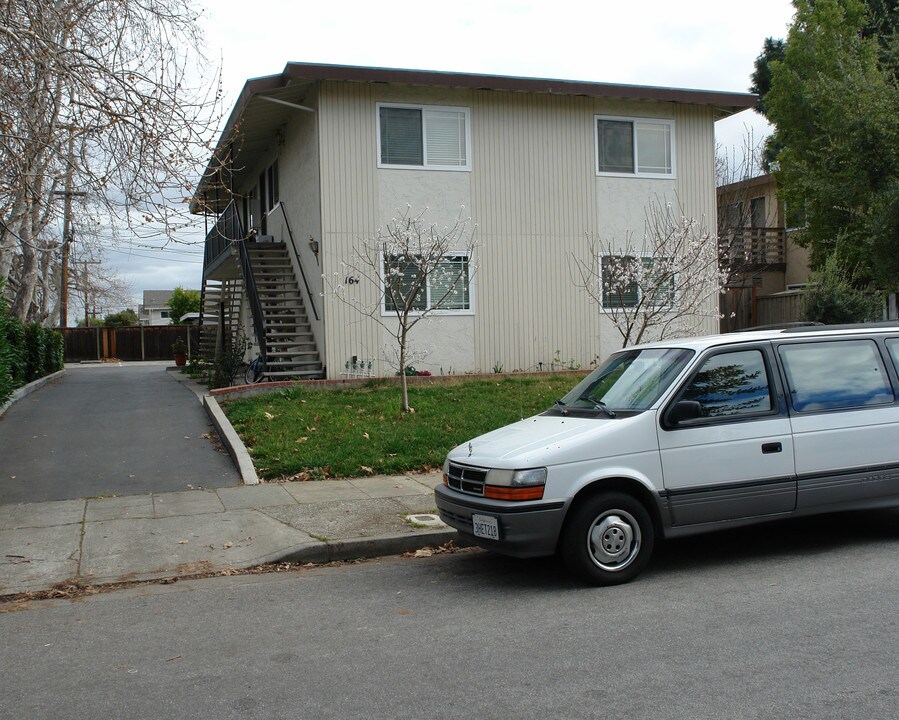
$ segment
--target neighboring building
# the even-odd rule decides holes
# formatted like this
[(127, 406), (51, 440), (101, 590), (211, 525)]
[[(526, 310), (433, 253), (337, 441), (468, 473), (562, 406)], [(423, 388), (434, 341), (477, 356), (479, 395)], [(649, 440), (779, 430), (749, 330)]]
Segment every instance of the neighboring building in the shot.
[(167, 304), (174, 290), (145, 290), (143, 293), (143, 302), (138, 309), (138, 324), (155, 326), (171, 324), (170, 310)]
[[(572, 280), (571, 259), (587, 257), (586, 234), (623, 238), (627, 232), (642, 235), (647, 205), (657, 200), (676, 202), (692, 217), (709, 223), (715, 215), (714, 121), (754, 106), (755, 96), (748, 94), (466, 74), (289, 63), (282, 73), (247, 81), (192, 201), (191, 210), (218, 218), (207, 238), (204, 268), (204, 328), (221, 321), (230, 332), (242, 327), (266, 353), (270, 369), (287, 375), (338, 378), (354, 359), (374, 362), (374, 375), (394, 372), (382, 359), (388, 339), (383, 328), (331, 297), (323, 278), (341, 277), (341, 262), (351, 257), (354, 242), (371, 237), (402, 208), (429, 209), (428, 219), (440, 226), (451, 223), (462, 206), (477, 226), (478, 247), (466, 267), (475, 269), (453, 306), (417, 325), (413, 332), (413, 345), (432, 351), (417, 367), (436, 373), (488, 371), (497, 364), (514, 371), (549, 365), (557, 356), (584, 365), (621, 347), (618, 333)], [(706, 326), (713, 333), (717, 308), (710, 306)]]
[(143, 303), (138, 306), (138, 321), (140, 325), (149, 325), (153, 326), (170, 325), (172, 321), (168, 304), (174, 290), (145, 290), (143, 293)]
[(721, 331), (727, 332), (763, 325), (800, 321), (800, 297), (809, 275), (809, 257), (807, 249), (800, 246), (792, 239), (791, 228), (786, 227), (783, 204), (778, 200), (773, 175), (767, 174), (717, 187), (718, 233), (723, 265), (729, 270), (727, 286), (721, 301)]

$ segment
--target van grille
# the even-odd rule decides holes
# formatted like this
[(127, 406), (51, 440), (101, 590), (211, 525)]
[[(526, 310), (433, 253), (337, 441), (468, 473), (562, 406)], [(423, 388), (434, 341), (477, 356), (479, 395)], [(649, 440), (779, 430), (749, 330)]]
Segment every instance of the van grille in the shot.
[(469, 467), (450, 463), (448, 471), (448, 487), (464, 493), (480, 496), (484, 496), (484, 486), (487, 474), (487, 469)]

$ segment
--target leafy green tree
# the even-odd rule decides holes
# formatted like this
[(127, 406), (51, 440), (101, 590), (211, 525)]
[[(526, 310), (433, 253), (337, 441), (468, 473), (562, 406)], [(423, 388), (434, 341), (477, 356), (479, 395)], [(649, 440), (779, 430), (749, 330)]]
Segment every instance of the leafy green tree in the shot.
[(186, 290), (179, 286), (175, 288), (170, 298), (166, 303), (170, 310), (171, 324), (181, 324), (181, 319), (186, 314), (192, 312), (198, 312), (200, 309), (200, 294), (198, 290)]
[(802, 213), (805, 224), (796, 239), (811, 249), (812, 268), (820, 268), (831, 255), (844, 267), (856, 268), (852, 281), (859, 288), (871, 282), (886, 291), (899, 286), (899, 262), (895, 238), (899, 237), (899, 214), (896, 210), (899, 186), (899, 92), (891, 68), (881, 68), (882, 48), (878, 38), (870, 34), (871, 16), (866, 5), (859, 0), (794, 0), (796, 14), (785, 45), (783, 59), (770, 62), (771, 86), (764, 99), (768, 117), (777, 126), (770, 143), (777, 150), (775, 172), (779, 195), (790, 214)]
[(116, 313), (107, 315), (103, 321), (103, 325), (106, 327), (125, 327), (138, 325), (138, 319), (135, 311), (130, 308)]

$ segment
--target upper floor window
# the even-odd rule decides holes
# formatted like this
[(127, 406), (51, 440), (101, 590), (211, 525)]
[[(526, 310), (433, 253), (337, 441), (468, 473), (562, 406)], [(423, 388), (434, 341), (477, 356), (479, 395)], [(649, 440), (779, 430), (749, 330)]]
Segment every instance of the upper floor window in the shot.
[(408, 105), (378, 105), (378, 123), (379, 167), (394, 168), (420, 167), (428, 169), (451, 170), (470, 170), (470, 112), (468, 108)]
[(597, 130), (597, 175), (634, 176), (668, 178), (674, 178), (674, 120), (596, 116)]

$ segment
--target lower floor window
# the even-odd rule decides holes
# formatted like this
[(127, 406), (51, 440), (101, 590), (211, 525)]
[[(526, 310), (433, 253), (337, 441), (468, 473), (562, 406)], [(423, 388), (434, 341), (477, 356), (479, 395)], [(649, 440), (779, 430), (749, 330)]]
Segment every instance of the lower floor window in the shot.
[(608, 254), (601, 257), (602, 307), (606, 309), (634, 308), (640, 306), (666, 309), (675, 305), (675, 277), (668, 269), (667, 259), (629, 255)]
[(470, 274), (469, 259), (468, 255), (451, 255), (444, 257), (429, 270), (414, 258), (391, 256), (385, 256), (383, 262), (384, 296), (383, 308), (385, 312), (394, 312), (411, 301), (410, 307), (413, 312), (421, 312), (429, 310), (458, 311), (467, 311), (471, 309)]

